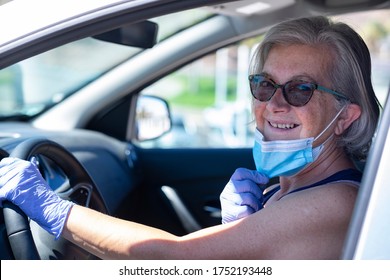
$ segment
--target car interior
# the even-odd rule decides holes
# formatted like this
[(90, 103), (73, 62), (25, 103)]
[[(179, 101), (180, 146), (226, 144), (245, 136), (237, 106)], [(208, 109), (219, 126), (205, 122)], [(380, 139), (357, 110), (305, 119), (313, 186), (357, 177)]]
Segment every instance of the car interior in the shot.
[[(242, 41), (254, 47), (266, 29), (277, 22), (292, 17), (321, 14), (337, 16), (347, 13), (390, 9), (390, 0), (351, 0), (347, 1), (315, 0), (296, 1), (292, 0), (262, 1), (270, 7), (263, 13), (257, 0), (238, 1), (173, 1), (154, 8), (146, 7), (136, 12), (128, 8), (123, 11), (111, 13), (105, 17), (79, 23), (37, 38), (30, 43), (5, 50), (0, 49), (0, 85), (2, 73), (19, 70), (12, 66), (36, 56), (50, 54), (49, 50), (82, 42), (87, 46), (81, 53), (70, 53), (80, 62), (87, 56), (90, 40), (124, 49), (135, 49), (134, 53), (122, 52), (129, 58), (111, 64), (100, 73), (96, 73), (62, 96), (55, 92), (44, 106), (31, 103), (29, 107), (10, 113), (0, 107), (0, 157), (14, 157), (36, 161), (42, 174), (51, 187), (62, 197), (107, 214), (159, 228), (177, 235), (182, 235), (221, 223), (219, 195), (236, 168), (241, 167), (255, 169), (251, 150), (253, 124), (250, 107), (236, 107), (238, 114), (230, 116), (232, 121), (227, 123), (228, 116), (219, 106), (208, 111), (206, 119), (187, 121), (175, 106), (167, 101), (175, 88), (171, 83), (167, 88), (160, 82), (182, 70), (221, 49), (238, 46)], [(0, 215), (0, 259), (96, 259), (96, 257), (63, 239), (57, 240), (24, 215), (19, 209), (6, 201)], [(198, 23), (160, 39), (164, 26), (157, 21), (167, 15), (174, 16), (182, 10), (200, 9), (207, 13), (207, 17)], [(237, 123), (232, 133), (215, 126), (204, 132), (209, 138), (218, 135), (213, 141), (197, 144), (200, 130), (193, 129), (204, 123), (220, 120), (213, 114), (222, 114), (222, 120), (229, 125)], [(232, 136), (245, 135), (246, 139), (244, 143), (229, 142)], [(180, 133), (187, 133), (185, 145), (177, 144)], [(97, 57), (115, 55), (111, 52), (96, 53)], [(65, 81), (69, 72), (58, 73)], [(250, 106), (250, 94), (243, 98)], [(245, 133), (238, 132), (245, 122)], [(388, 81), (383, 103), (387, 99)], [(358, 236), (349, 245), (354, 247)], [(17, 97), (8, 102), (19, 102)], [(356, 221), (356, 230), (361, 225)], [(245, 119), (239, 123), (239, 116)], [(273, 179), (270, 184), (278, 183)]]

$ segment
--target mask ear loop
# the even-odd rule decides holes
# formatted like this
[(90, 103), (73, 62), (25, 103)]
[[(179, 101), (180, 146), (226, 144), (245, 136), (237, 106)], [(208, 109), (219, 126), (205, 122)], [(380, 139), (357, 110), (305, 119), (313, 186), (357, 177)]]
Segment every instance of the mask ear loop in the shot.
[[(332, 134), (320, 145), (315, 148), (312, 149), (313, 155), (313, 162), (318, 158), (325, 144), (332, 138), (334, 134)], [(322, 132), (316, 137), (315, 138), (312, 143), (322, 136), (323, 133), (331, 126), (341, 113), (344, 109), (347, 106), (345, 105), (344, 105), (332, 120)], [(298, 173), (296, 174), (298, 174), (307, 168), (310, 164), (309, 164)]]
[[(342, 112), (345, 109), (346, 105), (344, 105), (332, 120), (318, 136), (314, 138), (313, 143), (318, 139), (326, 132), (339, 116)], [(325, 140), (323, 144), (325, 144), (332, 136), (333, 138), (333, 134)]]

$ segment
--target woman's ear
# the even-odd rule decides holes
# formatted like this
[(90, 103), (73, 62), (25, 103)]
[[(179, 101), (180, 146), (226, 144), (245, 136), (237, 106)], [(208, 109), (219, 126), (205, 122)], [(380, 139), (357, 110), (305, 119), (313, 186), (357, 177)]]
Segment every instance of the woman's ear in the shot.
[(341, 135), (354, 121), (360, 117), (361, 113), (361, 108), (359, 105), (355, 104), (348, 104), (340, 115), (336, 124), (335, 130), (335, 134), (337, 135)]

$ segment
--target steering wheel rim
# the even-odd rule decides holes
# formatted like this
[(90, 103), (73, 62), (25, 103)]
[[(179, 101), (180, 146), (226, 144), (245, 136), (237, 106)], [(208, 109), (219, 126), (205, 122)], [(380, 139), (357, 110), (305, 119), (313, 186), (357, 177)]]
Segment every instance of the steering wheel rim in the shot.
[[(70, 186), (74, 186), (78, 184), (86, 184), (92, 186), (91, 199), (91, 203), (93, 200), (94, 205), (99, 211), (107, 213), (107, 208), (91, 177), (81, 164), (67, 149), (55, 142), (44, 138), (33, 138), (22, 142), (11, 152), (10, 157), (13, 157), (28, 160), (35, 155), (41, 155), (46, 157), (53, 161), (57, 166), (61, 168), (64, 173), (68, 178)], [(15, 259), (20, 260), (34, 260), (40, 258), (30, 227), (28, 217), (15, 205), (9, 202), (3, 202), (4, 206), (3, 210), (8, 239)]]

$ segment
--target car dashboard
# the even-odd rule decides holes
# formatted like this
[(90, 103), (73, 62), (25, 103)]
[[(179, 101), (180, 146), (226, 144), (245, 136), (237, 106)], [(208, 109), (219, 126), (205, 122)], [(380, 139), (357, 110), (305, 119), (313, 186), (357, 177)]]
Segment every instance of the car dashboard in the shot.
[[(131, 175), (133, 171), (132, 164), (132, 146), (98, 132), (83, 130), (75, 130), (66, 132), (60, 131), (47, 131), (35, 128), (26, 123), (11, 122), (0, 124), (0, 147), (2, 151), (2, 157), (12, 155), (12, 151), (26, 139), (47, 139), (59, 144), (72, 153), (90, 175), (97, 190), (93, 190), (88, 184), (70, 186), (68, 178), (53, 160), (41, 155), (34, 155), (34, 160), (39, 168), (42, 175), (54, 191), (62, 197), (80, 205), (86, 206), (104, 213), (113, 214), (120, 208), (122, 202), (135, 188), (134, 179)], [(29, 222), (33, 235), (39, 235), (40, 237), (33, 236), (41, 256), (49, 258), (57, 254), (59, 258), (74, 259), (86, 259), (95, 258), (76, 246), (69, 247), (69, 244), (65, 246), (61, 245), (65, 240), (53, 243), (54, 238), (42, 230), (33, 222)], [(6, 250), (0, 250), (2, 254), (8, 254), (0, 259), (13, 259), (12, 252), (7, 239), (3, 211), (0, 214), (1, 247), (10, 249)], [(97, 192), (102, 199), (103, 203), (94, 203), (92, 192)], [(62, 246), (67, 248), (68, 252), (61, 252)]]

